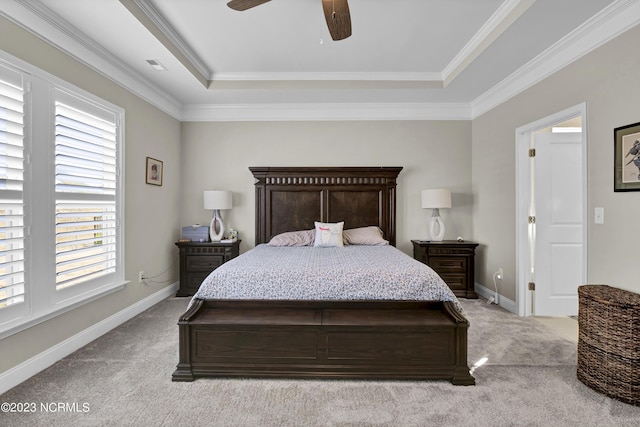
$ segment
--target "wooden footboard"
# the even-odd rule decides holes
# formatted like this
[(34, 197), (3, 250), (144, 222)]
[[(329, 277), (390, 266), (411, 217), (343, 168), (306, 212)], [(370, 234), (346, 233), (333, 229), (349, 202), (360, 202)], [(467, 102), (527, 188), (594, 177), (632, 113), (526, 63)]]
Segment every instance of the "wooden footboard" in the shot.
[(313, 378), (422, 379), (446, 379), (457, 385), (472, 385), (476, 382), (470, 374), (467, 362), (467, 330), (470, 323), (448, 302), (368, 301), (331, 302), (323, 301), (211, 301), (197, 300), (179, 320), (179, 362), (172, 381), (191, 381), (199, 377), (258, 377)]

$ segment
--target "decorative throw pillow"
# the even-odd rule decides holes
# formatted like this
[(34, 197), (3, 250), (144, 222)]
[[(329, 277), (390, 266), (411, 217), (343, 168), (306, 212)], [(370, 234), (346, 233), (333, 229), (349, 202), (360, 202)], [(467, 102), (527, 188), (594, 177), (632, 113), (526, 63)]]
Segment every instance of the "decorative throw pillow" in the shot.
[(334, 223), (325, 223), (315, 222), (315, 234), (314, 247), (343, 247), (343, 234), (342, 234), (344, 222)]
[(388, 245), (389, 243), (387, 240), (383, 239), (383, 234), (381, 229), (376, 226), (370, 226), (366, 227), (363, 227), (345, 230), (343, 232), (344, 245)]
[(315, 230), (307, 230), (288, 232), (282, 233), (275, 236), (269, 241), (268, 245), (273, 246), (312, 246), (314, 242)]

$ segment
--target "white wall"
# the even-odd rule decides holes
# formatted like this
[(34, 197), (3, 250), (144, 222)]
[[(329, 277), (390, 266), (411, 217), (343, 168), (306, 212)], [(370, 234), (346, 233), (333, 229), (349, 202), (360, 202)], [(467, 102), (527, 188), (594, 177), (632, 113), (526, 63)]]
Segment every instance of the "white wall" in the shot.
[(255, 225), (254, 208), (254, 180), (247, 167), (254, 166), (400, 166), (404, 168), (398, 178), (397, 207), (397, 247), (409, 254), (412, 250), (410, 239), (426, 239), (428, 235), (427, 223), (432, 211), (420, 207), (420, 193), (422, 189), (447, 187), (452, 190), (453, 209), (440, 210), (447, 227), (446, 239), (455, 239), (459, 234), (468, 239), (472, 237), (471, 218), (472, 200), (470, 187), (471, 171), (471, 127), (469, 121), (385, 121), (381, 122), (229, 122), (195, 122), (183, 123), (183, 145), (182, 172), (183, 192), (181, 220), (185, 224), (199, 223), (208, 225), (211, 213), (202, 209), (202, 190), (223, 189), (233, 191), (233, 210), (223, 212), (224, 223), (239, 230), (243, 252), (254, 246)]
[[(489, 283), (492, 273), (500, 266), (505, 268), (501, 294), (515, 300), (516, 237), (515, 226), (515, 129), (519, 127), (583, 102), (587, 103), (588, 172), (588, 205), (589, 223), (588, 282), (602, 283), (639, 292), (640, 286), (637, 276), (637, 239), (640, 234), (640, 192), (613, 193), (614, 142), (612, 129), (640, 121), (640, 56), (634, 54), (640, 35), (640, 27), (636, 27), (539, 83), (531, 88), (473, 121), (473, 173), (472, 177), (475, 202), (472, 214), (475, 239), (487, 245), (477, 271), (477, 282)], [(605, 225), (593, 224), (593, 211), (596, 206), (605, 208)]]
[[(0, 374), (10, 369), (128, 307), (176, 281), (178, 277), (177, 250), (173, 244), (179, 236), (180, 154), (180, 122), (167, 115), (96, 72), (86, 67), (0, 16), (0, 49), (125, 109), (125, 178), (125, 278), (132, 282), (121, 290), (21, 332), (0, 340)], [(164, 161), (164, 185), (160, 187), (145, 185), (145, 161), (146, 155)], [(166, 283), (145, 286), (137, 283), (138, 270), (145, 270), (149, 276), (168, 270), (162, 278)]]

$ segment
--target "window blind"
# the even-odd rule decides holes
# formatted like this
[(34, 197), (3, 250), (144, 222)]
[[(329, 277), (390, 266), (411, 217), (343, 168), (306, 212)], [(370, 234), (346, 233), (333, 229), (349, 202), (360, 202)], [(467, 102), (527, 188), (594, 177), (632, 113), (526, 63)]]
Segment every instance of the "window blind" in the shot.
[(115, 115), (87, 101), (62, 92), (56, 94), (55, 109), (55, 183), (56, 205), (55, 212), (56, 234), (56, 289), (58, 290), (89, 281), (116, 272), (117, 262), (116, 202), (117, 174), (117, 125)]
[(23, 192), (24, 158), (24, 94), (23, 79), (21, 74), (0, 65), (0, 310), (9, 306), (24, 302), (25, 284), (24, 209)]

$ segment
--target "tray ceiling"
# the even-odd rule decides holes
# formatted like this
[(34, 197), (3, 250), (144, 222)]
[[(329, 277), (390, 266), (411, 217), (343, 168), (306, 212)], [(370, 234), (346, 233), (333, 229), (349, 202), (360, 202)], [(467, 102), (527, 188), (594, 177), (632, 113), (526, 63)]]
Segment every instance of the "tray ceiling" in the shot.
[[(240, 13), (227, 7), (225, 0), (30, 0), (3, 1), (1, 13), (135, 91), (173, 115), (184, 120), (216, 120), (321, 118), (326, 119), (393, 118), (442, 118), (461, 119), (475, 117), (525, 87), (543, 73), (532, 68), (542, 62), (559, 68), (640, 21), (638, 1), (584, 0), (349, 0), (353, 35), (345, 40), (333, 41), (328, 33), (320, 0), (274, 0)], [(166, 69), (158, 72), (147, 61), (156, 61)], [(596, 41), (581, 42), (589, 36)]]

